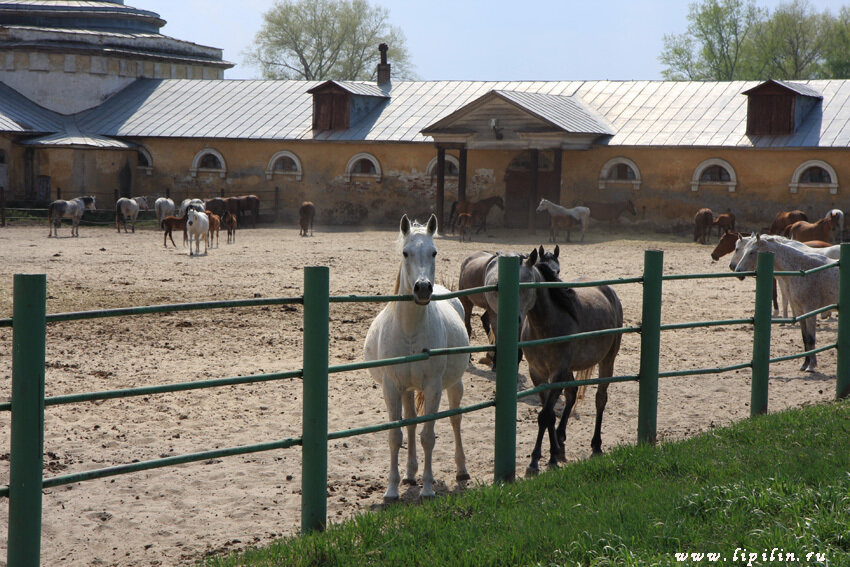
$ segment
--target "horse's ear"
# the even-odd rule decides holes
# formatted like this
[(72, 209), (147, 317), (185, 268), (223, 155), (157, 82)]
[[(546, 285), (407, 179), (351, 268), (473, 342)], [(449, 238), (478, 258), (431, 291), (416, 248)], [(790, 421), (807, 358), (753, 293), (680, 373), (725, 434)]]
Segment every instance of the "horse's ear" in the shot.
[(543, 245), (540, 245), (538, 249), (538, 254), (541, 258), (544, 254), (544, 249)]
[(553, 254), (554, 254), (554, 258), (557, 259), (559, 256), (559, 247), (556, 243)]
[(538, 257), (538, 253), (537, 249), (532, 249), (532, 250), (527, 259), (525, 262), (527, 266), (532, 266), (536, 264)]
[(405, 213), (401, 219), (400, 226), (400, 230), (403, 236), (407, 236), (410, 230), (410, 223), (409, 219)]
[(432, 213), (427, 224), (427, 230), (429, 235), (432, 236), (436, 234), (438, 226), (437, 223), (437, 219), (436, 215)]

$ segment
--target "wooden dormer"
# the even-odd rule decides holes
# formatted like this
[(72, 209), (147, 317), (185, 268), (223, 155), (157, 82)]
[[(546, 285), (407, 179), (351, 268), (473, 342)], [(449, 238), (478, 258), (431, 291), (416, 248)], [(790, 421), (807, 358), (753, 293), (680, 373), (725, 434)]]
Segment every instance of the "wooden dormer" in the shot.
[(313, 107), (312, 126), (313, 130), (326, 131), (336, 131), (349, 129), (373, 111), (389, 98), (385, 91), (374, 84), (331, 81), (327, 81), (309, 90), (308, 93), (313, 95)]
[(743, 93), (748, 96), (747, 119), (747, 135), (789, 135), (794, 133), (810, 111), (819, 105), (823, 97), (820, 93), (802, 84), (769, 80)]

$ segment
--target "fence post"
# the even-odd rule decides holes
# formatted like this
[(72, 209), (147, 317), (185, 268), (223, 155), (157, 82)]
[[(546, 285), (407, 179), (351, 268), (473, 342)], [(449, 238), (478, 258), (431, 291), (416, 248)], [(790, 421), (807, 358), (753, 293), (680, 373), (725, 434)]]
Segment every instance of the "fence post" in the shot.
[[(838, 321), (837, 354), (837, 367), (836, 400), (850, 396), (850, 243), (842, 243), (840, 248), (839, 271), (840, 275)], [(842, 307), (845, 308), (842, 314)]]
[(14, 274), (13, 323), (12, 396), (9, 501), (9, 514), (7, 564), (17, 566), (39, 566), (40, 560), (42, 505), (44, 402), (46, 323), (46, 278), (44, 274), (32, 275)]
[(756, 299), (754, 324), (751, 395), (751, 416), (767, 413), (771, 330), (774, 269), (774, 258), (773, 253), (760, 252), (758, 256), (756, 275)]
[(302, 533), (325, 529), (327, 513), (328, 416), (329, 268), (325, 266), (304, 267), (303, 357), (302, 476)]
[(660, 343), (661, 299), (662, 290), (663, 250), (646, 250), (644, 261), (643, 292), (639, 377), (638, 442), (654, 444), (657, 438), (657, 409)]
[(518, 358), (519, 284), (519, 266), (520, 258), (515, 256), (501, 256), (498, 261), (498, 306), (496, 356), (495, 429), (494, 482), (509, 482), (515, 480), (516, 458), (517, 373)]

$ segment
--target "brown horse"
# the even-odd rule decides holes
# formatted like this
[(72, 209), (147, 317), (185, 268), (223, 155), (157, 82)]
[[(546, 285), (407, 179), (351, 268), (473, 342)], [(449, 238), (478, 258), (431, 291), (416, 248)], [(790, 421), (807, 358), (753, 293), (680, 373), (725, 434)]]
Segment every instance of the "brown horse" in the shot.
[(238, 196), (239, 204), (239, 214), (245, 215), (249, 212), (251, 212), (253, 228), (256, 228), (260, 204), (260, 199), (255, 195)]
[(211, 212), (221, 218), (228, 209), (227, 207), (227, 203), (224, 198), (217, 197), (205, 201), (205, 209), (207, 212)]
[(768, 230), (768, 234), (777, 234), (782, 235), (786, 228), (793, 223), (801, 220), (805, 221), (809, 220), (807, 216), (802, 210), (793, 210), (778, 213), (774, 218)]
[(459, 234), (459, 238), (460, 242), (471, 241), (471, 230), (473, 227), (473, 215), (470, 213), (459, 213), (456, 220), (456, 224)]
[(210, 210), (205, 210), (208, 217), (209, 225), (209, 244), (211, 248), (213, 245), (213, 236), (215, 236), (215, 247), (219, 247), (219, 235), (221, 223), (221, 218)]
[(486, 219), (493, 206), (497, 206), (504, 211), (504, 202), (502, 197), (498, 195), (474, 202), (466, 200), (462, 201), (456, 201), (451, 205), (449, 220), (447, 224), (450, 228), (451, 232), (454, 233), (457, 221), (457, 216), (462, 213), (468, 213), (472, 215), (474, 221), (478, 221), (478, 226), (476, 234), (486, 229)]
[(705, 245), (710, 238), (713, 221), (713, 214), (711, 210), (707, 208), (701, 208), (696, 212), (694, 219), (694, 241)]
[(225, 213), (222, 220), (227, 231), (227, 243), (235, 243), (235, 236), (237, 225), (237, 217), (228, 210)]
[(718, 237), (721, 237), (722, 231), (735, 231), (736, 216), (727, 209), (727, 213), (721, 214), (716, 217), (713, 222), (713, 225), (717, 226), (717, 233)]
[(176, 247), (176, 244), (173, 239), (172, 232), (175, 229), (182, 229), (183, 233), (183, 237), (184, 245), (188, 238), (186, 230), (187, 217), (166, 216), (161, 222), (161, 227), (164, 231), (164, 246), (167, 247), (167, 239), (171, 239), (172, 244)]
[(830, 241), (831, 237), (834, 218), (831, 214), (830, 216), (820, 219), (814, 223), (806, 221), (797, 221), (785, 228), (784, 235), (792, 239), (800, 241), (817, 240)]
[(634, 216), (638, 215), (635, 206), (632, 200), (625, 200), (621, 201), (609, 202), (587, 201), (580, 201), (575, 204), (586, 206), (590, 209), (590, 217), (595, 220), (608, 221), (612, 224), (616, 222), (623, 213), (627, 212)]
[(308, 236), (308, 228), (311, 236), (313, 235), (313, 222), (315, 214), (315, 204), (309, 201), (304, 201), (299, 208), (299, 221), (300, 229), (299, 236)]

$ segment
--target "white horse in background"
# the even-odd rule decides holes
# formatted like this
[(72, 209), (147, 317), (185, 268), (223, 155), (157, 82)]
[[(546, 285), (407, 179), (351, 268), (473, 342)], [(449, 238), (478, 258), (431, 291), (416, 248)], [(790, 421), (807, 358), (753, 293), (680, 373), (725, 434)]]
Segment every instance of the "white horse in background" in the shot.
[(120, 234), (119, 219), (122, 221), (125, 233), (127, 233), (127, 218), (131, 219), (132, 232), (135, 233), (135, 223), (140, 210), (148, 210), (147, 201), (145, 197), (135, 197), (131, 199), (122, 197), (117, 200), (115, 208), (116, 212), (116, 229)]
[[(799, 241), (776, 235), (765, 235), (760, 237), (761, 239), (772, 240), (788, 245), (806, 253), (819, 254), (834, 261), (839, 259), (840, 255), (840, 244), (822, 248), (811, 247)], [(747, 245), (756, 239), (756, 235), (743, 237), (739, 236), (737, 243), (729, 264), (730, 270), (735, 270), (742, 257)], [(777, 278), (777, 283), (781, 291), (782, 303), (782, 318), (788, 318), (788, 308), (790, 300), (789, 293), (786, 287), (787, 281), (781, 278)], [(822, 314), (822, 318), (828, 318), (831, 312)], [(795, 316), (801, 314), (793, 311), (793, 304), (792, 306), (792, 312)], [(777, 311), (774, 315), (779, 315)]]
[(585, 232), (590, 218), (590, 208), (583, 206), (578, 206), (571, 208), (567, 208), (552, 202), (544, 198), (540, 202), (536, 210), (537, 213), (548, 212), (550, 216), (550, 241), (554, 243), (556, 242), (557, 233), (559, 228), (565, 228), (567, 232), (567, 241), (570, 241), (570, 227), (576, 224), (581, 225), (581, 241), (584, 241)]
[(90, 210), (95, 211), (95, 197), (91, 196), (83, 196), (69, 200), (56, 200), (51, 203), (48, 208), (49, 237), (54, 236), (58, 237), (58, 228), (61, 224), (62, 218), (70, 218), (72, 222), (71, 236), (79, 237), (78, 227), (85, 210)]
[[(843, 241), (844, 225), (844, 212), (840, 209), (830, 209), (823, 218), (833, 217), (832, 229), (833, 235), (833, 239), (840, 243)], [(837, 238), (834, 236), (837, 231)]]
[(161, 197), (156, 199), (154, 206), (156, 214), (158, 226), (161, 228), (162, 221), (165, 217), (174, 215), (175, 205), (172, 199), (165, 197)]
[[(421, 353), (427, 349), (468, 346), (469, 340), (464, 324), (462, 306), (459, 300), (431, 301), (432, 293), (449, 293), (446, 288), (434, 283), (437, 251), (433, 239), (437, 231), (437, 218), (432, 214), (426, 226), (411, 223), (405, 214), (400, 223), (400, 250), (402, 257), (394, 293), (413, 296), (413, 301), (390, 302), (375, 318), (369, 328), (364, 345), (365, 360), (370, 361)], [(447, 356), (435, 356), (425, 360), (369, 369), (372, 376), (382, 387), (390, 421), (416, 417), (417, 408), (422, 416), (438, 412), (443, 388), (447, 391), (450, 408), (459, 408), (463, 394), (462, 378), (469, 361), (468, 353)], [(435, 423), (431, 421), (423, 425), (421, 440), (425, 456), (421, 497), (433, 497), (432, 453), (435, 443)], [(391, 501), (399, 499), (399, 483), (398, 454), (404, 437), (399, 428), (389, 431), (390, 460), (389, 483), (383, 499)], [(457, 481), (469, 480), (461, 437), (461, 414), (450, 417), (454, 434)], [(407, 427), (408, 457), (404, 484), (414, 484), (418, 466), (416, 455), (415, 424)]]
[(206, 209), (205, 203), (203, 200), (195, 198), (185, 198), (181, 203), (179, 216), (182, 217), (186, 216), (186, 211), (191, 208), (199, 212), (204, 213)]
[(193, 238), (195, 243), (195, 256), (200, 255), (199, 248), (201, 238), (203, 239), (205, 247), (205, 254), (207, 254), (209, 230), (209, 220), (206, 214), (190, 208), (187, 212), (186, 230), (188, 235), (189, 245), (189, 255), (192, 256), (192, 244)]
[[(835, 261), (823, 255), (802, 250), (778, 239), (756, 236), (747, 240), (739, 254), (736, 248), (736, 255), (741, 258), (733, 268), (735, 272), (755, 271), (758, 252), (772, 252), (774, 256), (774, 266), (776, 271), (803, 271), (829, 264), (834, 264)], [(793, 311), (796, 316), (805, 314), (824, 306), (838, 303), (839, 273), (838, 269), (827, 269), (803, 276), (776, 276), (782, 290), (789, 297)], [(816, 341), (816, 317), (809, 317), (800, 321), (804, 351), (814, 350)], [(817, 364), (816, 353), (806, 356), (800, 370), (813, 372)]]

